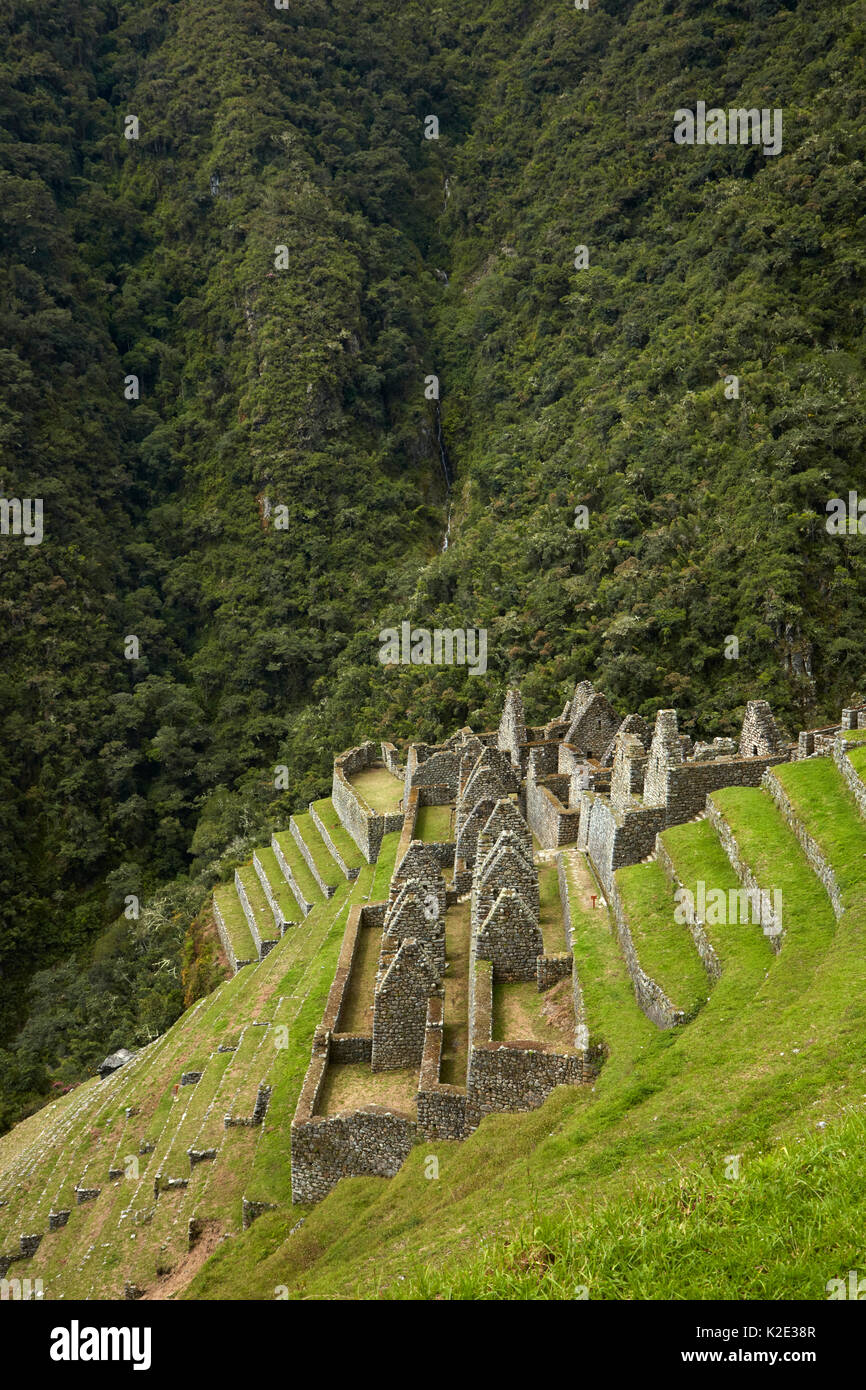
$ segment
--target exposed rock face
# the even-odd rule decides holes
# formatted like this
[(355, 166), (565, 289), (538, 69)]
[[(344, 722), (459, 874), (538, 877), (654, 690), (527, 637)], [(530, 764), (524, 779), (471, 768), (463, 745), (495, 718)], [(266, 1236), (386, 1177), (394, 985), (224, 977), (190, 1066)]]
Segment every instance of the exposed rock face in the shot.
[(128, 1062), (137, 1053), (124, 1048), (122, 1048), (114, 1053), (109, 1055), (100, 1065), (97, 1070), (99, 1075), (104, 1078), (110, 1075)]

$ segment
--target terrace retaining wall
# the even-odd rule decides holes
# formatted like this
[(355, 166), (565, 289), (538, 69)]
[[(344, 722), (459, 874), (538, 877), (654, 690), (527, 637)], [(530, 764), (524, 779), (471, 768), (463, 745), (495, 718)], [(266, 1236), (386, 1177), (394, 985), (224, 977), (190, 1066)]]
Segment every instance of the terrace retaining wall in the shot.
[(765, 777), (764, 784), (784, 818), (803, 848), (810, 865), (822, 884), (829, 897), (834, 914), (838, 921), (844, 911), (841, 890), (832, 867), (824, 856), (817, 842), (809, 833), (779, 780), (772, 772), (768, 771)]
[(349, 867), (345, 860), (339, 851), (317, 811), (314, 803), (309, 803), (309, 813), (327, 849), (345, 878), (353, 883), (359, 875), (360, 871), (359, 867)]
[(686, 1018), (684, 1012), (676, 1009), (660, 985), (648, 976), (640, 965), (618, 884), (613, 877), (608, 897), (616, 926), (618, 939), (639, 1007), (659, 1028), (668, 1029), (682, 1024)]

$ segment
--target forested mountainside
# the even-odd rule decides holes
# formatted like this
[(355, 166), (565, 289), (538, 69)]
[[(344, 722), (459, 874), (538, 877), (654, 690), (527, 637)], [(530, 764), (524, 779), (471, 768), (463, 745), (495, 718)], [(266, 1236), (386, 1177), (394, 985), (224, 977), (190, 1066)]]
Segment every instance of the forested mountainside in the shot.
[[(281, 11), (264, 0), (84, 0), (53, 8), (6, 0), (0, 11), (2, 287), (2, 496), (44, 499), (43, 543), (0, 536), (3, 732), (0, 981), (0, 1121), (7, 1124), (59, 1083), (77, 1081), (109, 1048), (152, 1039), (216, 973), (195, 918), (208, 889), (262, 832), (328, 786), (333, 753), (366, 737), (491, 726), (507, 681), (521, 684), (530, 718), (545, 717), (588, 674), (625, 711), (676, 705), (686, 732), (732, 733), (747, 697), (765, 696), (789, 731), (832, 715), (862, 682), (863, 537), (826, 532), (826, 502), (863, 484), (863, 185), (866, 7), (759, 0), (591, 0), (586, 13), (561, 0), (332, 5), (302, 0)], [(698, 103), (783, 109), (783, 150), (673, 144), (674, 111)], [(380, 665), (378, 632), (401, 623), (488, 630), (488, 670)], [(441, 419), (455, 481), (446, 493), (428, 376), (441, 380)], [(439, 118), (439, 139), (424, 139), (428, 114)], [(122, 915), (130, 894), (141, 899), (139, 918)]]

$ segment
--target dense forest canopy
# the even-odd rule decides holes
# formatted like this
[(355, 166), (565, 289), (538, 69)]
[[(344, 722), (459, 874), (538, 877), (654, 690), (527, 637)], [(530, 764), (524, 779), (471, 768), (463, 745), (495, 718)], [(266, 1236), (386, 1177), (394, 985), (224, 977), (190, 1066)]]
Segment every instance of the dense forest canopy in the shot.
[[(445, 6), (365, 0), (346, 8), (305, 0), (279, 11), (265, 0), (87, 0), (47, 7), (6, 0), (0, 11), (0, 316), (0, 493), (44, 502), (43, 543), (0, 536), (3, 747), (0, 848), (0, 1124), (87, 1072), (107, 1049), (152, 1038), (215, 976), (195, 918), (209, 888), (265, 829), (328, 787), (333, 753), (368, 736), (435, 738), (461, 725), (492, 726), (508, 682), (520, 682), (530, 719), (550, 717), (578, 679), (591, 676), (624, 712), (676, 706), (689, 733), (730, 734), (748, 697), (767, 697), (788, 732), (832, 718), (863, 680), (864, 538), (827, 532), (826, 501), (865, 486), (863, 344), (866, 6), (770, 0), (591, 0), (586, 13), (561, 0), (494, 0)], [(488, 630), (488, 669), (380, 665), (378, 632), (402, 623)], [(699, 103), (784, 111), (783, 149), (772, 157), (754, 145), (676, 145), (673, 112)], [(426, 379), (441, 380), (441, 419), (455, 481), (447, 495)]]

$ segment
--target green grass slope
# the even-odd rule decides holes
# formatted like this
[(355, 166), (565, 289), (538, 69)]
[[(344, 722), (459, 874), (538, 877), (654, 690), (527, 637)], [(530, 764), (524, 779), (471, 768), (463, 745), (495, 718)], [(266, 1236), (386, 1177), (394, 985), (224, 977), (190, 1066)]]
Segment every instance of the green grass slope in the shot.
[[(863, 1262), (862, 1195), (851, 1153), (861, 1140), (866, 1066), (866, 907), (859, 887), (866, 848), (866, 826), (835, 767), (825, 759), (782, 768), (785, 785), (846, 884), (844, 915), (832, 929), (819, 899), (811, 896), (766, 792), (744, 799), (738, 833), (754, 872), (783, 880), (791, 894), (783, 950), (775, 957), (759, 928), (709, 931), (724, 968), (704, 1007), (687, 1026), (661, 1034), (638, 1010), (604, 912), (590, 906), (582, 856), (569, 855), (576, 964), (584, 982), (591, 1039), (610, 1049), (594, 1089), (556, 1091), (541, 1109), (524, 1115), (488, 1117), (464, 1144), (421, 1143), (394, 1180), (346, 1180), (288, 1237), (283, 1213), (266, 1214), (238, 1241), (219, 1249), (186, 1291), (189, 1297), (270, 1297), (283, 1285), (293, 1297), (574, 1297), (575, 1285), (587, 1285), (590, 1297), (825, 1297), (825, 1281)], [(734, 887), (727, 861), (706, 822), (665, 833), (680, 876)], [(784, 863), (764, 863), (768, 827), (776, 829)], [(426, 1178), (426, 1158), (439, 1156), (439, 1180)], [(739, 1155), (739, 1178), (727, 1177), (731, 1155)], [(681, 1276), (671, 1251), (684, 1255)]]
[[(399, 837), (386, 836), (379, 863), (323, 901), (259, 963), (223, 984), (109, 1080), (87, 1082), (0, 1138), (0, 1253), (11, 1253), (21, 1234), (46, 1230), (49, 1211), (70, 1207), (71, 1218), (11, 1273), (43, 1278), (46, 1298), (120, 1297), (127, 1282), (147, 1289), (150, 1297), (269, 1299), (285, 1287), (291, 1297), (575, 1298), (704, 1297), (824, 1298), (826, 1281), (863, 1264), (864, 1194), (857, 1167), (866, 1092), (866, 823), (831, 759), (782, 766), (777, 775), (841, 882), (845, 911), (836, 923), (827, 897), (766, 790), (714, 793), (758, 881), (785, 891), (785, 939), (777, 956), (758, 926), (707, 927), (722, 970), (691, 1022), (663, 1033), (640, 1012), (607, 911), (583, 854), (565, 850), (575, 964), (583, 991), (591, 1045), (604, 1062), (592, 1086), (559, 1089), (533, 1113), (488, 1117), (464, 1144), (421, 1141), (394, 1180), (346, 1179), (315, 1209), (290, 1206), (290, 1122), (334, 970), (350, 904), (386, 893)], [(664, 842), (681, 881), (733, 888), (737, 881), (708, 820), (665, 831)], [(654, 862), (635, 867), (631, 910), (651, 903), (643, 925), (646, 941), (674, 901)], [(224, 1116), (249, 1117), (261, 1084), (274, 1088), (264, 1125), (224, 1129)], [(242, 1199), (274, 1205), (242, 1231)], [(210, 1149), (217, 1156), (189, 1168), (188, 1149)], [(76, 1186), (101, 1188), (95, 1200), (75, 1205)], [(197, 1086), (179, 1087), (181, 1073), (202, 1070)], [(203, 1236), (189, 1249), (189, 1220), (200, 1222)], [(428, 1178), (433, 1153), (439, 1160), (439, 1178)]]

